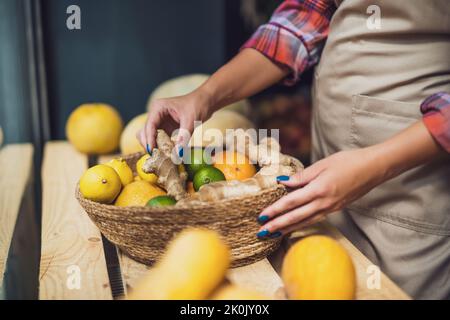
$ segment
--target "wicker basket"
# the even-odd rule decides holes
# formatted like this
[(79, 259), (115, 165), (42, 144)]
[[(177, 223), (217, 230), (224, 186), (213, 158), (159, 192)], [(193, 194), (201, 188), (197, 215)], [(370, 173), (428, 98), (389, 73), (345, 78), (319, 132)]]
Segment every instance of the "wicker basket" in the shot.
[[(135, 260), (150, 265), (156, 261), (164, 251), (167, 244), (176, 234), (187, 227), (202, 227), (218, 231), (231, 248), (232, 262), (232, 268), (253, 263), (264, 258), (276, 249), (280, 243), (280, 239), (258, 240), (256, 233), (260, 226), (257, 222), (257, 217), (263, 209), (277, 200), (286, 193), (285, 187), (280, 185), (273, 188), (264, 190), (254, 195), (222, 200), (211, 204), (183, 206), (177, 206), (162, 208), (136, 207), (120, 207), (98, 203), (85, 199), (81, 194), (77, 185), (76, 196), (81, 205), (106, 238), (117, 246), (125, 253)], [(142, 154), (135, 154), (124, 158), (131, 168), (135, 169), (135, 164)]]

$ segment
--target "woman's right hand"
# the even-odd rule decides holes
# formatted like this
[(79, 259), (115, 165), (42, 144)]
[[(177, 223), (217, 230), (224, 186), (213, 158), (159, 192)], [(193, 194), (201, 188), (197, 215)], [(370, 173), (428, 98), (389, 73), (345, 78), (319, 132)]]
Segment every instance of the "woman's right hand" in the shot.
[(151, 151), (156, 145), (156, 129), (164, 129), (170, 136), (175, 129), (180, 129), (176, 142), (176, 146), (185, 146), (189, 141), (190, 136), (194, 129), (194, 121), (206, 121), (212, 113), (211, 100), (208, 94), (199, 89), (191, 93), (183, 96), (155, 100), (151, 104), (147, 120), (144, 128), (137, 133), (137, 137), (142, 145), (146, 150)]

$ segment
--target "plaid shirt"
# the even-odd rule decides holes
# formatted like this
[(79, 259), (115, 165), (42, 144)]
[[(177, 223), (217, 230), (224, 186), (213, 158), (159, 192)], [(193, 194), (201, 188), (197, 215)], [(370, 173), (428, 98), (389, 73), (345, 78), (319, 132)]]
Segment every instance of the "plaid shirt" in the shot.
[[(260, 26), (251, 38), (244, 44), (242, 48), (252, 48), (257, 50), (277, 64), (291, 71), (289, 75), (284, 82), (289, 85), (298, 81), (301, 74), (307, 69), (315, 65), (319, 60), (323, 45), (328, 35), (330, 20), (336, 9), (335, 2), (331, 0), (285, 0), (276, 10), (268, 23)], [(424, 123), (435, 139), (446, 151), (450, 153), (450, 94), (441, 92), (428, 97), (421, 105)]]

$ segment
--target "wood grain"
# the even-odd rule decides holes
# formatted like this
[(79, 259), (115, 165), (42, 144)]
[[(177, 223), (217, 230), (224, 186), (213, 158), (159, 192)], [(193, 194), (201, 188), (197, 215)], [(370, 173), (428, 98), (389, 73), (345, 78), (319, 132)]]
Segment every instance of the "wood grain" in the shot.
[(32, 164), (33, 148), (31, 144), (18, 144), (16, 145), (6, 145), (0, 152), (0, 243), (0, 288), (2, 287), (6, 263), (13, 234), (23, 196), (30, 178)]
[(253, 264), (241, 267), (230, 269), (227, 276), (231, 283), (257, 291), (271, 298), (280, 299), (285, 299), (282, 280), (278, 274), (267, 259), (264, 259)]
[[(74, 195), (77, 182), (87, 167), (87, 157), (75, 151), (73, 147), (66, 142), (52, 142), (46, 144), (42, 172), (43, 197), (42, 202), (42, 239), (39, 294), (41, 299), (112, 299), (101, 236), (99, 231), (79, 205)], [(80, 287), (76, 286), (76, 277), (79, 269), (81, 278)]]

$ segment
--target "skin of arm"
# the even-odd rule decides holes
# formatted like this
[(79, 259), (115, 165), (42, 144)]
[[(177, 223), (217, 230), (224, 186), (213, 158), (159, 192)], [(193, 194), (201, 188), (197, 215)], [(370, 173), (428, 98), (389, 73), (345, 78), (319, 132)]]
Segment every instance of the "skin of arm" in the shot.
[(369, 147), (339, 152), (315, 163), (300, 173), (281, 183), (295, 190), (268, 207), (260, 214), (259, 221), (268, 221), (259, 231), (258, 236), (279, 236), (308, 226), (324, 219), (327, 214), (338, 211), (353, 201), (361, 197), (378, 185), (401, 174), (402, 173), (438, 157), (446, 155), (446, 153), (433, 138), (421, 120), (386, 141)]
[(176, 129), (181, 128), (177, 140), (177, 146), (188, 144), (188, 138), (194, 129), (194, 121), (198, 120), (205, 121), (217, 110), (227, 105), (252, 95), (278, 82), (288, 75), (288, 70), (280, 67), (272, 62), (261, 53), (253, 49), (244, 49), (229, 62), (212, 75), (202, 86), (188, 95), (165, 99), (159, 99), (152, 103), (147, 121), (144, 129), (138, 132), (137, 136), (144, 148), (151, 150), (155, 145), (156, 128), (161, 128), (170, 134)]

